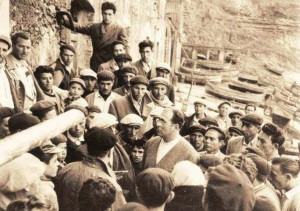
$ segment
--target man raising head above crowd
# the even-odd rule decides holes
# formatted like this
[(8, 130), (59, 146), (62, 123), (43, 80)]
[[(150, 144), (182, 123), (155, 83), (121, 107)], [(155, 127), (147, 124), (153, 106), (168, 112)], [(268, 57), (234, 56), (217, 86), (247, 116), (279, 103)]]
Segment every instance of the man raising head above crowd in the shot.
[(219, 113), (215, 118), (218, 123), (219, 127), (224, 131), (228, 129), (231, 125), (231, 120), (228, 115), (231, 107), (231, 103), (226, 101), (221, 103), (220, 103), (218, 107), (219, 111)]

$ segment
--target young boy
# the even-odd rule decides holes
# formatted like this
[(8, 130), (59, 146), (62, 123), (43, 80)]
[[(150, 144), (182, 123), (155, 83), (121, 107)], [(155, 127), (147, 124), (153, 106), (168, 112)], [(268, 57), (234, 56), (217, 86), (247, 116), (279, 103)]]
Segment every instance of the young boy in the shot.
[(86, 88), (85, 82), (82, 79), (78, 78), (74, 78), (70, 81), (69, 86), (69, 94), (68, 98), (65, 99), (65, 107), (72, 105), (78, 105), (84, 107), (88, 106), (88, 104), (84, 98), (82, 98), (82, 94), (83, 95)]

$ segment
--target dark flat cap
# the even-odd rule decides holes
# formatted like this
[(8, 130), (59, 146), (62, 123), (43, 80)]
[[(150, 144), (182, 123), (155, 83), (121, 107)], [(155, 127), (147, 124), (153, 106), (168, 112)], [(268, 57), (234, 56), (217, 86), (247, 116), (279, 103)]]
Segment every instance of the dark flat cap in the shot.
[(126, 53), (124, 54), (120, 54), (114, 57), (114, 59), (116, 62), (125, 61), (132, 61), (132, 57), (128, 54)]
[(138, 73), (138, 71), (136, 67), (132, 66), (126, 66), (122, 68), (121, 71), (123, 74), (127, 73), (131, 73), (135, 75), (139, 74)]
[(87, 143), (87, 148), (90, 155), (94, 155), (95, 156), (99, 154), (101, 152), (106, 151), (110, 149), (116, 145), (117, 139), (116, 135), (112, 133), (109, 129), (101, 129), (97, 127), (94, 127), (87, 131), (87, 132), (85, 135), (85, 140)]
[(229, 105), (230, 107), (231, 105), (231, 103), (227, 101), (225, 101), (223, 102), (218, 105), (218, 108), (219, 110), (221, 106), (225, 104)]
[(56, 145), (60, 144), (61, 143), (66, 143), (67, 141), (67, 139), (65, 135), (61, 134), (60, 134), (56, 136), (51, 139), (51, 142)]
[(11, 117), (8, 122), (8, 126), (11, 133), (14, 133), (20, 130), (22, 130), (21, 131), (31, 127), (40, 123), (40, 120), (36, 117), (30, 114), (24, 113), (18, 113)]
[(224, 140), (226, 138), (226, 134), (225, 133), (220, 127), (216, 126), (210, 126), (210, 127), (206, 129), (206, 132), (210, 130), (214, 130), (218, 132), (223, 136), (222, 140)]
[(206, 125), (210, 124), (211, 125), (218, 126), (218, 125), (217, 121), (213, 118), (209, 116), (208, 116), (204, 118), (199, 120), (198, 122), (200, 122), (198, 123), (206, 127)]
[(86, 108), (88, 112), (92, 112), (101, 113), (101, 109), (97, 106), (93, 105), (94, 106), (87, 106)]
[(247, 155), (246, 156), (252, 160), (255, 164), (258, 171), (258, 175), (259, 174), (263, 176), (268, 177), (270, 175), (271, 171), (271, 166), (268, 162), (267, 160), (256, 154), (252, 153), (247, 153)]
[(148, 211), (149, 209), (145, 206), (139, 203), (134, 202), (130, 202), (117, 209), (117, 211)]
[(205, 106), (206, 108), (206, 105), (204, 101), (200, 100), (196, 100), (195, 102), (194, 100), (194, 105), (200, 104)]
[(76, 51), (75, 49), (72, 45), (68, 44), (65, 44), (60, 46), (60, 50), (61, 52), (65, 49), (69, 50), (73, 52), (75, 55)]
[(229, 117), (232, 118), (233, 118), (234, 114), (235, 115), (243, 116), (243, 113), (239, 111), (233, 111), (229, 113)]
[(83, 107), (78, 105), (73, 104), (65, 108), (64, 112), (66, 112), (72, 109), (76, 109), (79, 110), (84, 113), (85, 117), (86, 115), (87, 117), (88, 113), (87, 109)]
[(56, 109), (55, 108), (56, 103), (53, 101), (46, 100), (42, 100), (37, 102), (30, 108), (30, 110), (32, 113), (32, 114), (36, 116), (37, 115), (41, 113), (45, 113), (52, 110), (52, 109)]
[(3, 35), (0, 35), (0, 41), (2, 42), (4, 42), (8, 45), (8, 49), (10, 49), (12, 45), (11, 40), (11, 39)]
[(147, 78), (143, 76), (139, 75), (134, 77), (130, 80), (131, 87), (132, 86), (136, 84), (143, 84), (147, 86), (149, 85), (149, 82)]
[(200, 125), (191, 125), (188, 129), (189, 134), (191, 134), (195, 132), (199, 132), (203, 135), (205, 135), (206, 128), (204, 126)]
[(166, 86), (168, 88), (170, 85), (170, 83), (168, 79), (161, 77), (154, 77), (156, 78), (152, 78), (149, 82), (149, 86), (152, 87), (157, 84), (161, 84)]
[(247, 123), (258, 126), (261, 126), (263, 122), (263, 118), (257, 114), (253, 113), (246, 115), (241, 118), (241, 121)]
[(85, 82), (80, 78), (74, 78), (70, 80), (69, 85), (74, 84), (72, 83), (76, 83), (82, 86), (82, 87), (85, 91), (86, 87)]
[(97, 75), (98, 81), (114, 81), (115, 77), (115, 74), (112, 72), (107, 70), (104, 70), (100, 71)]
[(13, 116), (15, 113), (13, 109), (8, 107), (0, 107), (0, 122), (2, 122), (5, 118)]
[(263, 151), (258, 148), (259, 147), (250, 146), (248, 147), (246, 147), (246, 153), (250, 153), (255, 154), (261, 157), (262, 157), (262, 158), (267, 160), (267, 158)]
[(242, 136), (244, 135), (241, 129), (237, 127), (233, 126), (231, 127), (229, 127), (228, 130), (230, 132), (234, 132)]

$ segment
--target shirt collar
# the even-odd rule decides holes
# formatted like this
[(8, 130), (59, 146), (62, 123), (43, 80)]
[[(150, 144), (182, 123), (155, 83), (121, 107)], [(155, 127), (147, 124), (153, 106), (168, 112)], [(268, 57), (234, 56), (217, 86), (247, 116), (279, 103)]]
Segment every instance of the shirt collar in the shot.
[(73, 62), (70, 62), (72, 63), (68, 66), (64, 63), (61, 57), (59, 57), (60, 61), (65, 67), (68, 72), (71, 73), (72, 69)]
[(297, 184), (297, 185), (290, 190), (284, 193), (284, 195), (285, 195), (287, 199), (292, 199), (295, 195), (300, 194), (300, 183)]
[(84, 142), (84, 135), (83, 135), (78, 138), (72, 136), (69, 132), (68, 130), (67, 134), (67, 138), (69, 138), (72, 142), (76, 143), (77, 140), (81, 141), (79, 142)]

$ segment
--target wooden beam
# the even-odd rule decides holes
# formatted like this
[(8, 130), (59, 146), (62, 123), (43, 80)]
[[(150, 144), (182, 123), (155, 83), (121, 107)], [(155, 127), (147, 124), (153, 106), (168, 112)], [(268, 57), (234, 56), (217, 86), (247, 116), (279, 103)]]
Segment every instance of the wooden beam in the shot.
[(85, 116), (84, 117), (84, 113), (76, 109), (72, 109), (55, 117), (25, 130), (6, 137), (0, 141), (0, 166), (10, 161), (26, 152), (39, 146), (45, 141), (50, 139), (62, 133), (67, 130), (71, 127), (81, 122)]

